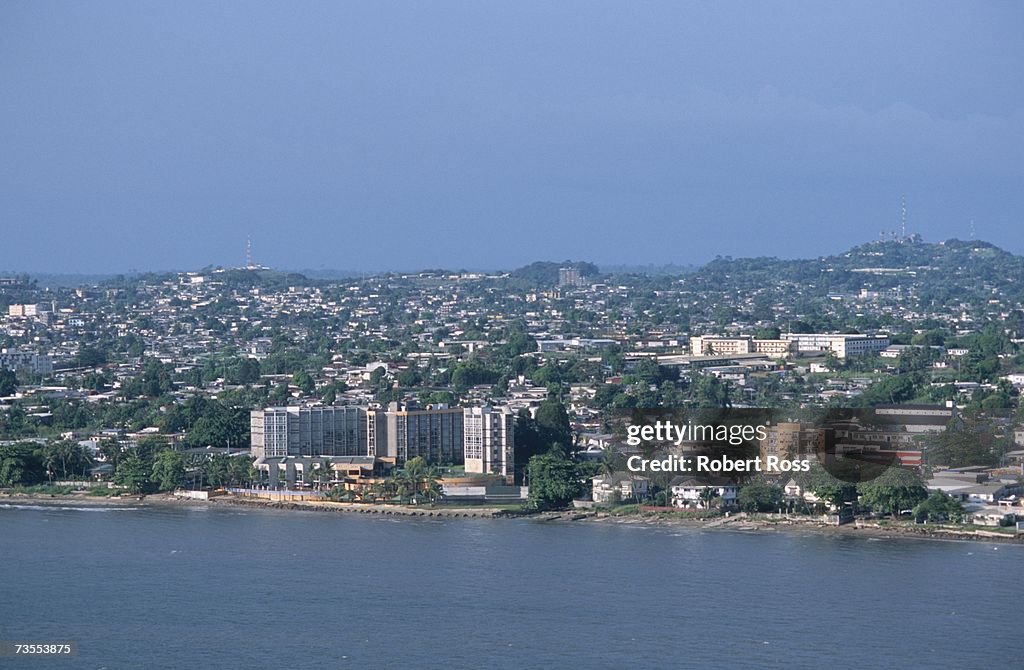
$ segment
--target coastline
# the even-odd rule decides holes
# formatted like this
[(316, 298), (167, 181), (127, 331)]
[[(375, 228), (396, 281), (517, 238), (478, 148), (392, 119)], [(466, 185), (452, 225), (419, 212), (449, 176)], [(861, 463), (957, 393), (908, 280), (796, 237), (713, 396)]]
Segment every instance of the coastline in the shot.
[(892, 526), (869, 522), (858, 522), (841, 526), (829, 525), (812, 518), (806, 520), (778, 519), (742, 514), (710, 519), (696, 519), (653, 514), (614, 515), (603, 512), (588, 511), (520, 512), (502, 508), (486, 507), (408, 507), (392, 505), (312, 501), (281, 502), (229, 495), (216, 496), (205, 501), (175, 496), (167, 493), (135, 496), (101, 497), (67, 494), (0, 493), (0, 505), (98, 508), (193, 507), (232, 505), (276, 510), (389, 515), (397, 517), (448, 518), (520, 519), (546, 523), (569, 523), (631, 525), (761, 534), (769, 533), (820, 534), (877, 539), (907, 539), (1024, 544), (1024, 536), (998, 532), (903, 524)]

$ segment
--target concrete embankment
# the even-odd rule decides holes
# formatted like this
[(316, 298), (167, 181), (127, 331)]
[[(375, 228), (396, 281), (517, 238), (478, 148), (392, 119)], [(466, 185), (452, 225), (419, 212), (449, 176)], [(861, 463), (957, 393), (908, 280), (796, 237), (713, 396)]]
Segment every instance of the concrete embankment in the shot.
[(334, 502), (328, 501), (273, 501), (255, 497), (241, 496), (220, 496), (209, 501), (216, 504), (232, 504), (258, 506), (262, 508), (310, 511), (328, 511), (358, 514), (375, 514), (416, 517), (431, 517), (452, 518), (456, 517), (475, 518), (500, 518), (518, 516), (515, 512), (503, 509), (486, 507), (472, 508), (461, 507), (457, 508), (440, 507), (411, 507), (392, 505)]

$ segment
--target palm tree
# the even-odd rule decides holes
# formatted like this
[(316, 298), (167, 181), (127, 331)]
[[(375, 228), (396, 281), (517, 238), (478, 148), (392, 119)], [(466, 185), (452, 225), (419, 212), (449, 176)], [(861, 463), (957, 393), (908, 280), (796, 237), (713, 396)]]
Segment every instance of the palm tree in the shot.
[(440, 483), (436, 467), (431, 467), (428, 471), (424, 484), (424, 492), (430, 502), (433, 503), (440, 499), (444, 495), (443, 488)]
[(601, 472), (606, 476), (610, 476), (614, 474), (621, 459), (619, 454), (612, 446), (607, 446), (602, 449), (602, 455), (599, 463), (601, 468)]
[(52, 485), (54, 472), (56, 470), (58, 459), (59, 461), (58, 450), (55, 443), (48, 443), (43, 447), (42, 454), (42, 464), (46, 470), (49, 481)]
[(381, 486), (381, 493), (386, 502), (391, 501), (401, 492), (401, 484), (398, 475), (392, 475), (385, 479)]
[(321, 490), (328, 490), (330, 487), (330, 483), (334, 476), (334, 471), (330, 462), (328, 459), (324, 458), (319, 465), (318, 477)]
[(407, 462), (401, 476), (403, 484), (413, 498), (414, 503), (417, 502), (419, 494), (424, 491), (425, 485), (432, 476), (436, 482), (436, 471), (432, 472), (433, 468), (421, 457), (416, 457)]
[(718, 497), (718, 492), (713, 488), (709, 486), (705, 486), (700, 492), (699, 497), (705, 509), (711, 509), (711, 503)]

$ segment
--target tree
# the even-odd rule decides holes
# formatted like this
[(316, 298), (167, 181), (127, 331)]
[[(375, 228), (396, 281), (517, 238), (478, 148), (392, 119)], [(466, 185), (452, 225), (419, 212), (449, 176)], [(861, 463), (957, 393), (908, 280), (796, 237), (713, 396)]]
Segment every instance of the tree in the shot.
[(506, 346), (507, 356), (514, 357), (526, 353), (534, 352), (537, 348), (536, 342), (533, 337), (523, 331), (518, 331), (511, 334), (508, 338)]
[(317, 477), (321, 490), (326, 490), (330, 487), (330, 483), (335, 474), (329, 459), (323, 458), (320, 463), (317, 472)]
[(804, 492), (809, 492), (836, 508), (842, 507), (845, 503), (856, 500), (857, 492), (856, 487), (853, 483), (841, 480), (837, 478), (816, 462), (812, 462), (810, 469), (806, 472), (800, 473), (793, 478)]
[(718, 407), (731, 407), (731, 402), (729, 385), (713, 375), (700, 374), (692, 385), (691, 390), (691, 400), (696, 406), (705, 408)]
[(116, 467), (114, 478), (114, 483), (126, 488), (131, 493), (142, 493), (148, 490), (151, 483), (152, 465), (141, 456), (135, 448), (124, 457)]
[(153, 462), (151, 477), (158, 490), (165, 491), (175, 490), (183, 485), (185, 476), (185, 459), (181, 453), (166, 448), (155, 455)]
[(961, 503), (942, 491), (935, 491), (926, 499), (914, 508), (914, 514), (917, 519), (936, 522), (950, 521), (958, 524), (963, 520), (964, 510)]
[(777, 486), (763, 482), (755, 481), (741, 488), (738, 494), (738, 502), (741, 509), (748, 512), (770, 512), (777, 511), (783, 504), (783, 490)]
[(123, 445), (115, 439), (105, 439), (100, 441), (98, 449), (105, 463), (112, 465), (115, 469), (124, 456), (126, 451)]
[(720, 497), (717, 489), (711, 486), (704, 486), (698, 495), (701, 505), (706, 509), (710, 509), (713, 501)]
[(557, 398), (550, 396), (538, 406), (536, 417), (536, 424), (542, 443), (546, 446), (553, 444), (558, 444), (568, 453), (572, 452), (575, 446), (570, 421), (564, 404)]
[(418, 371), (414, 368), (411, 367), (400, 372), (397, 379), (400, 386), (407, 388), (418, 386), (422, 380)]
[(208, 484), (213, 487), (222, 487), (230, 483), (230, 471), (231, 459), (228, 455), (216, 454), (209, 459), (205, 465), (205, 473)]
[(968, 421), (963, 427), (954, 428), (937, 435), (929, 435), (924, 438), (926, 460), (929, 465), (942, 465), (952, 467), (958, 467), (997, 464), (999, 458), (997, 441), (990, 427), (983, 422)]
[(332, 405), (336, 401), (337, 397), (337, 391), (334, 385), (332, 385), (327, 388), (322, 398), (322, 402), (326, 405)]
[(254, 466), (253, 459), (246, 454), (231, 456), (229, 467), (229, 480), (236, 484), (247, 486), (257, 479), (258, 473)]
[(87, 471), (91, 464), (91, 460), (83, 447), (76, 443), (68, 440), (48, 442), (38, 451), (46, 473), (51, 482), (55, 477), (59, 479), (67, 479), (75, 477), (85, 477)]
[(250, 384), (258, 382), (261, 375), (260, 363), (255, 359), (247, 357), (241, 360), (236, 371), (236, 379), (239, 384)]
[(0, 445), (0, 486), (7, 487), (21, 485), (33, 485), (42, 481), (46, 475), (44, 466), (37, 453), (35, 443), (24, 442), (11, 445)]
[(230, 408), (218, 401), (208, 401), (200, 406), (197, 413), (193, 412), (190, 416), (197, 416), (188, 431), (187, 441), (191, 446), (198, 447), (212, 446), (219, 447), (236, 447), (246, 444), (248, 440), (248, 414), (245, 410), (238, 408)]
[(901, 510), (913, 508), (928, 497), (927, 491), (919, 475), (907, 469), (900, 467), (890, 467), (876, 478), (859, 484), (858, 489), (862, 503), (877, 511), (888, 512), (897, 517)]
[(442, 494), (442, 489), (440, 485), (437, 470), (434, 466), (429, 465), (423, 457), (417, 457), (407, 461), (403, 470), (398, 479), (399, 484), (405, 489), (403, 493), (413, 498), (413, 502), (418, 502), (421, 497), (431, 502), (436, 501)]
[(91, 346), (82, 346), (79, 351), (78, 358), (78, 363), (79, 367), (88, 368), (103, 366), (108, 360), (107, 353), (103, 350), (99, 348)]
[(4, 367), (0, 367), (0, 397), (7, 396), (11, 396), (16, 393), (18, 386), (18, 381), (14, 372)]
[(293, 375), (293, 383), (298, 386), (304, 396), (309, 397), (315, 392), (315, 382), (312, 377), (308, 372), (302, 371)]
[(531, 415), (528, 409), (522, 407), (517, 415), (514, 429), (516, 454), (517, 460), (521, 463), (527, 461), (533, 456), (541, 453), (545, 450), (536, 421)]
[(289, 387), (287, 383), (281, 382), (269, 393), (269, 400), (276, 405), (281, 405), (287, 402), (290, 397)]
[(564, 507), (583, 492), (584, 487), (578, 465), (568, 458), (558, 449), (553, 449), (547, 453), (531, 457), (529, 461), (530, 491), (529, 495), (531, 505), (537, 509), (556, 509)]
[(661, 382), (662, 378), (662, 372), (656, 361), (650, 358), (645, 358), (636, 363), (632, 374), (643, 384), (657, 384)]

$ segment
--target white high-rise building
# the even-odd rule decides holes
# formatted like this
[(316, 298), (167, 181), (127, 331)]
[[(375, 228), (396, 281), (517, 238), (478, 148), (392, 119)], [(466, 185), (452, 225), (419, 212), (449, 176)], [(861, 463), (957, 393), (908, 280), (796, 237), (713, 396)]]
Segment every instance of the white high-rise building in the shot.
[(483, 473), (496, 474), (508, 477), (514, 475), (514, 415), (509, 407), (485, 407), (464, 408), (463, 428), (464, 432), (464, 449), (465, 469), (467, 473)]

